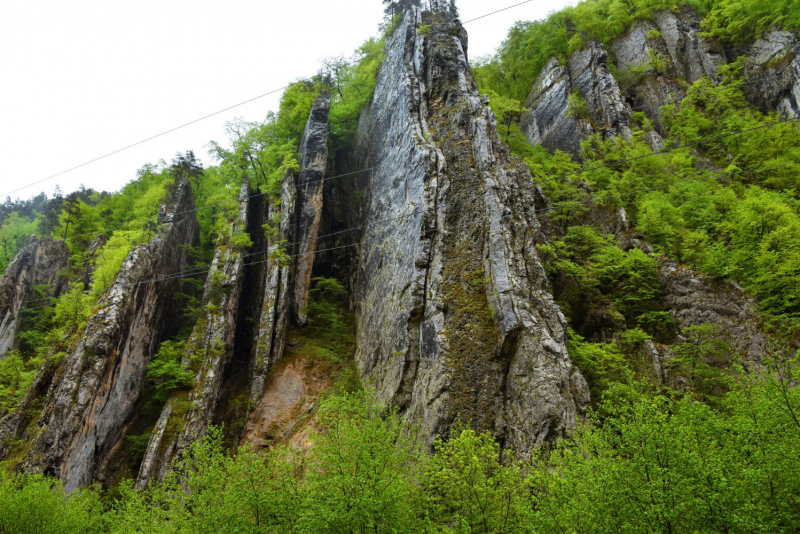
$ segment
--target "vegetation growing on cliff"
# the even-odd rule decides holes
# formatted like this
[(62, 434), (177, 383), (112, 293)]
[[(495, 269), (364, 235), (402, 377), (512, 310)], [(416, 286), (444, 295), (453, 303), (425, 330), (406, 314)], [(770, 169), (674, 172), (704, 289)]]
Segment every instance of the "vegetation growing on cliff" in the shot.
[[(586, 1), (553, 15), (545, 22), (517, 24), (495, 57), (475, 67), (476, 79), (498, 109), (511, 150), (528, 163), (536, 183), (542, 184), (551, 206), (538, 216), (548, 219), (558, 231), (549, 244), (539, 246), (556, 298), (575, 329), (571, 357), (589, 378), (596, 399), (611, 377), (618, 380), (633, 368), (637, 352), (627, 354), (618, 347), (618, 338), (637, 328), (655, 342), (672, 344), (678, 335), (660, 301), (655, 261), (636, 249), (624, 253), (586, 220), (592, 209), (598, 214), (623, 207), (631, 229), (640, 231), (657, 252), (715, 277), (735, 280), (756, 297), (775, 342), (797, 344), (800, 333), (800, 299), (796, 266), (800, 260), (800, 207), (797, 196), (800, 167), (800, 130), (797, 123), (753, 108), (744, 98), (740, 61), (720, 68), (718, 84), (704, 78), (689, 86), (683, 101), (662, 108), (661, 115), (669, 135), (663, 153), (655, 154), (645, 140), (653, 125), (643, 113), (633, 113), (633, 139), (602, 139), (598, 133), (582, 144), (580, 163), (565, 154), (529, 146), (518, 125), (505, 119), (509, 101), (524, 102), (541, 67), (553, 56), (562, 58), (583, 45), (585, 38), (568, 40), (579, 35), (606, 43), (628, 29), (635, 20), (646, 19), (659, 9), (679, 9), (683, 4), (708, 17), (704, 23), (711, 33), (721, 31), (721, 13), (735, 13), (738, 2), (696, 2), (688, 4), (657, 2)], [(771, 14), (760, 17), (760, 26), (718, 37), (728, 43), (743, 43), (773, 25), (795, 26), (798, 22), (785, 14), (788, 2), (771, 2)], [(570, 113), (580, 115), (581, 104), (570, 98)], [(687, 149), (671, 150), (689, 143)], [(647, 264), (650, 275), (641, 270)]]
[(582, 48), (587, 41), (593, 40), (606, 45), (629, 30), (636, 21), (651, 19), (657, 11), (677, 11), (688, 8), (704, 19), (703, 30), (726, 45), (740, 45), (759, 37), (766, 31), (774, 27), (792, 29), (800, 28), (800, 8), (794, 0), (584, 0), (576, 5), (551, 14), (547, 19), (529, 22), (518, 22), (512, 29), (495, 56), (479, 60), (474, 72), (483, 91), (490, 89), (524, 103), (542, 68), (554, 57), (563, 63), (573, 52)]
[(463, 427), (453, 431), (450, 440), (437, 442), (432, 457), (424, 452), (414, 430), (405, 429), (397, 412), (381, 406), (366, 392), (330, 397), (322, 403), (311, 450), (278, 447), (260, 454), (246, 447), (233, 454), (223, 446), (223, 432), (215, 431), (193, 446), (177, 476), (141, 493), (124, 484), (114, 500), (103, 500), (98, 489), (88, 489), (66, 496), (55, 482), (37, 475), (5, 475), (0, 481), (0, 532), (119, 533), (356, 533), (521, 533), (718, 532), (722, 533), (795, 532), (800, 521), (800, 461), (796, 455), (800, 445), (800, 391), (790, 385), (800, 379), (800, 355), (789, 362), (771, 362), (762, 373), (736, 376), (716, 409), (687, 397), (680, 400), (657, 394), (647, 382), (621, 382), (608, 389), (603, 400), (571, 438), (528, 459), (515, 458), (489, 436)]

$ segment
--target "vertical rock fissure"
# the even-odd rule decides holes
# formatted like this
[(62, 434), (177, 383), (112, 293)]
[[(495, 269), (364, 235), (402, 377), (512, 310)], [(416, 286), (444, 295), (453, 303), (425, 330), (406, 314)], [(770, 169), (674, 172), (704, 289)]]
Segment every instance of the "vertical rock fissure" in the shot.
[(331, 93), (323, 92), (315, 101), (311, 111), (300, 147), (300, 171), (297, 177), (297, 202), (295, 232), (297, 243), (295, 247), (294, 267), (295, 271), (292, 308), (295, 321), (300, 327), (307, 322), (307, 307), (317, 247), (317, 241), (323, 208), (323, 182), (326, 172), (328, 156), (328, 147), (329, 117), (331, 101)]
[(159, 212), (159, 228), (151, 242), (135, 248), (127, 257), (113, 285), (99, 303), (100, 310), (90, 318), (83, 336), (66, 354), (62, 368), (57, 374), (30, 440), (30, 445), (23, 467), (27, 471), (56, 474), (64, 483), (65, 490), (71, 491), (96, 479), (130, 422), (144, 384), (147, 366), (154, 354), (155, 348), (165, 335), (174, 304), (173, 294), (181, 287), (178, 279), (142, 284), (137, 282), (184, 270), (188, 254), (182, 245), (194, 245), (197, 239), (198, 226), (194, 216), (179, 218), (179, 213), (193, 213), (194, 198), (190, 184), (180, 180)]

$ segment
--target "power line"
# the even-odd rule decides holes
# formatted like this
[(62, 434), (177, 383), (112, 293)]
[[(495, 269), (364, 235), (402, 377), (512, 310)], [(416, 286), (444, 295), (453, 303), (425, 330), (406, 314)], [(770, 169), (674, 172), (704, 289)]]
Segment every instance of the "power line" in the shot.
[[(643, 155), (592, 168), (556, 176), (549, 179), (534, 183), (534, 185), (538, 185), (559, 179), (585, 173), (619, 164), (673, 151), (710, 141), (733, 136), (738, 134), (757, 130), (777, 125), (778, 124), (800, 120), (800, 117), (793, 119), (787, 119), (748, 129), (738, 130), (738, 131), (707, 138), (688, 144), (658, 152), (653, 152)], [(472, 200), (479, 199), (482, 195), (472, 197)], [(323, 236), (316, 239), (321, 239), (329, 236)], [(348, 176), (357, 173), (347, 173)], [(202, 273), (194, 273), (193, 276)], [(298, 242), (291, 245), (301, 244)]]
[[(376, 168), (371, 166), (371, 168), (316, 180), (293, 185), (297, 189), (310, 185), (344, 177), (348, 177), (370, 171)], [(212, 204), (204, 205), (204, 206), (176, 213), (173, 215), (179, 215), (196, 212), (205, 209), (226, 205), (235, 204), (239, 204), (241, 200), (233, 200)], [(130, 227), (133, 223), (150, 221), (153, 217), (157, 216), (157, 213), (146, 219), (137, 219), (126, 222), (119, 226), (105, 229), (104, 232), (109, 232), (126, 227)], [(98, 235), (97, 231), (83, 233), (66, 237), (64, 240), (70, 239), (74, 239), (91, 235)], [(247, 198), (252, 199), (270, 194), (268, 192), (251, 195)], [(15, 237), (23, 236), (22, 234)]]
[(483, 15), (461, 23), (465, 24), (479, 20), (493, 15), (519, 6), (532, 2), (534, 0), (528, 0), (505, 8)]
[[(17, 192), (52, 179), (109, 157), (129, 149), (210, 118), (244, 105), (277, 93), (285, 90), (300, 82), (307, 82), (313, 80), (313, 78), (302, 78), (297, 81), (246, 100), (211, 113), (191, 121), (149, 137), (75, 166), (42, 179), (28, 184), (3, 194), (0, 197), (5, 197)], [(534, 0), (526, 0), (525, 2), (519, 3), (500, 10), (489, 13), (462, 23), (467, 24), (519, 6), (532, 2)], [(383, 55), (383, 52), (369, 55), (353, 61), (344, 63), (344, 66), (352, 66), (368, 58)]]
[[(756, 169), (719, 174), (689, 181), (682, 181), (655, 187), (636, 190), (614, 195), (597, 196), (581, 201), (576, 201), (558, 204), (539, 209), (527, 210), (500, 216), (499, 219), (529, 214), (544, 213), (568, 206), (586, 204), (605, 200), (611, 198), (620, 198), (631, 195), (716, 179), (727, 176), (752, 173), (799, 163), (798, 161), (791, 161), (785, 163), (761, 167)], [(416, 208), (412, 211), (399, 216), (355, 227), (315, 238), (297, 242), (235, 258), (240, 259), (259, 255), (313, 240), (318, 240), (348, 232), (397, 220), (408, 217), (420, 208)], [(161, 277), (154, 278), (114, 287), (123, 288), (132, 287), (144, 284), (206, 274), (212, 270), (197, 271), (214, 265), (208, 264)], [(370, 240), (304, 253), (285, 256), (288, 259), (349, 248), (383, 240), (383, 237)], [(37, 307), (21, 309), (17, 314), (10, 313), (5, 316), (16, 315), (56, 305), (60, 302), (78, 300), (86, 296), (82, 296), (69, 299), (55, 297), (51, 299), (41, 299), (26, 301), (28, 303), (46, 300), (56, 300), (49, 304)], [(248, 263), (247, 265), (255, 265), (265, 263), (272, 260), (268, 259)], [(441, 231), (437, 228), (425, 230), (425, 234)], [(466, 200), (472, 200), (484, 197), (485, 193)], [(466, 225), (461, 224), (455, 228), (461, 228)], [(4, 306), (10, 303), (6, 303), (0, 306)]]

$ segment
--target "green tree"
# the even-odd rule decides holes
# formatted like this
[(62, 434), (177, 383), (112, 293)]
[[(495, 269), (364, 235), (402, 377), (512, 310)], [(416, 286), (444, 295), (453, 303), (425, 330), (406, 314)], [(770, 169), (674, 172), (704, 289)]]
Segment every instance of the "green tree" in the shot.
[(510, 451), (502, 452), (498, 443), (487, 433), (477, 434), (472, 429), (463, 429), (446, 441), (438, 437), (434, 445), (435, 453), (428, 466), (423, 479), (426, 493), (430, 503), (430, 516), (436, 532), (499, 534), (526, 533), (530, 531), (527, 504), (528, 490), (522, 464), (514, 459)]

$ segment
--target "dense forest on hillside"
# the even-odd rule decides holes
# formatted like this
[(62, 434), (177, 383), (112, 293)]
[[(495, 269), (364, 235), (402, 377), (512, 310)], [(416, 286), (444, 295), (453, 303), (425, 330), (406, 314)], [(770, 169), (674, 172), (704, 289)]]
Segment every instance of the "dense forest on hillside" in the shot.
[[(380, 405), (349, 364), (353, 328), (342, 285), (332, 279), (317, 279), (305, 335), (315, 338), (338, 378), (323, 397), (309, 450), (277, 445), (266, 451), (231, 447), (222, 428), (196, 443), (165, 482), (137, 492), (130, 481), (65, 494), (55, 479), (15, 472), (19, 454), (6, 460), (0, 473), (0, 532), (119, 533), (149, 532), (338, 533), (430, 532), (477, 533), (800, 532), (800, 351), (800, 124), (756, 108), (744, 98), (742, 61), (720, 68), (718, 80), (702, 79), (686, 86), (686, 98), (660, 110), (668, 134), (657, 154), (644, 138), (655, 128), (644, 113), (633, 113), (632, 139), (592, 137), (582, 143), (580, 158), (528, 144), (519, 123), (529, 91), (545, 64), (553, 57), (563, 60), (591, 40), (606, 44), (658, 10), (690, 9), (704, 17), (704, 31), (732, 48), (750, 42), (772, 27), (800, 27), (800, 3), (790, 0), (586, 0), (540, 21), (516, 23), (495, 56), (479, 59), (472, 68), (481, 92), (488, 94), (502, 135), (514, 154), (523, 159), (550, 203), (536, 215), (559, 232), (538, 249), (555, 298), (570, 325), (569, 354), (591, 388), (592, 409), (571, 435), (524, 458), (463, 421), (430, 453), (393, 407)], [(205, 275), (221, 236), (252, 246), (251, 236), (231, 232), (243, 178), (251, 180), (253, 195), (279, 202), (282, 177), (298, 167), (298, 147), (314, 100), (323, 91), (332, 93), (330, 158), (350, 149), (361, 110), (372, 96), (386, 40), (408, 2), (389, 2), (381, 36), (368, 41), (350, 58), (329, 58), (319, 76), (294, 83), (283, 95), (279, 110), (258, 123), (230, 122), (228, 144), (210, 143), (214, 165), (204, 168), (191, 151), (141, 169), (136, 178), (116, 194), (89, 190), (5, 202), (0, 208), (0, 269), (4, 270), (33, 235), (65, 240), (70, 250), (69, 292), (55, 299), (44, 285), (24, 310), (19, 347), (0, 362), (0, 416), (13, 411), (42, 367), (57, 367), (69, 344), (80, 337), (99, 298), (107, 291), (131, 250), (152, 238), (160, 204), (179, 178), (189, 179), (195, 195), (201, 237), (180, 292), (184, 313), (173, 337), (162, 344), (148, 371), (148, 397), (143, 404), (155, 419), (170, 396), (192, 388), (192, 374), (179, 365), (200, 308)], [(747, 367), (712, 322), (677, 333), (664, 306), (658, 278), (658, 260), (668, 257), (720, 280), (734, 280), (757, 299), (759, 316), (774, 345), (760, 368)], [(632, 227), (652, 245), (654, 254), (619, 247), (613, 236), (581, 221), (591, 208), (624, 209)], [(682, 391), (657, 384), (641, 361), (645, 342), (669, 347), (677, 355), (672, 364), (689, 385)], [(589, 310), (603, 308), (616, 322), (598, 339), (587, 325)], [(127, 438), (139, 463), (150, 434)], [(570, 114), (580, 118), (586, 104), (574, 94)], [(109, 240), (95, 255), (93, 243), (99, 233)], [(89, 281), (84, 276), (87, 263), (94, 267)], [(264, 227), (269, 241), (275, 229)]]

